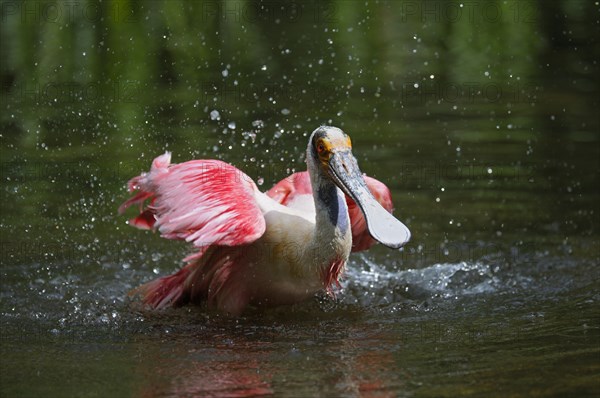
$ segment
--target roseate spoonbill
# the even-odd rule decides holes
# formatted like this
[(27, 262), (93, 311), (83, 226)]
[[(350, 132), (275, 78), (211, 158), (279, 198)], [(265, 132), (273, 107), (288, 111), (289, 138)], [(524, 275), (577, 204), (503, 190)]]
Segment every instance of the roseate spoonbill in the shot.
[(133, 204), (140, 205), (140, 214), (129, 223), (141, 229), (158, 229), (162, 237), (190, 241), (197, 250), (183, 260), (188, 263), (176, 273), (144, 284), (133, 292), (141, 296), (144, 303), (154, 308), (160, 308), (204, 301), (223, 312), (239, 315), (248, 305), (271, 306), (295, 303), (309, 298), (322, 289), (329, 291), (336, 285), (354, 244), (354, 251), (367, 249), (375, 242), (370, 237), (391, 248), (399, 248), (410, 240), (410, 232), (404, 224), (391, 215), (391, 200), (388, 188), (375, 179), (363, 177), (351, 150), (351, 139), (337, 127), (321, 126), (310, 135), (306, 154), (307, 172), (297, 173), (275, 185), (267, 194), (260, 192), (254, 182), (239, 169), (219, 160), (194, 160), (179, 164), (170, 164), (170, 152), (153, 159), (151, 170), (128, 181), (129, 190), (138, 192), (119, 207), (120, 214)]

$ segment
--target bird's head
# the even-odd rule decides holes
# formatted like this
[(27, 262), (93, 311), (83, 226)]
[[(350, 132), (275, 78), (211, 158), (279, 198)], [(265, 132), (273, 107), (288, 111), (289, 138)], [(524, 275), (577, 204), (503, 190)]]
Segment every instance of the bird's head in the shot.
[(307, 164), (308, 168), (323, 178), (328, 179), (336, 185), (347, 195), (357, 203), (365, 218), (369, 232), (374, 239), (387, 246), (393, 248), (400, 248), (410, 240), (410, 232), (405, 225), (385, 210), (373, 196), (369, 190), (365, 182), (356, 160), (352, 153), (352, 147), (350, 137), (337, 127), (321, 126), (312, 133), (307, 147)]

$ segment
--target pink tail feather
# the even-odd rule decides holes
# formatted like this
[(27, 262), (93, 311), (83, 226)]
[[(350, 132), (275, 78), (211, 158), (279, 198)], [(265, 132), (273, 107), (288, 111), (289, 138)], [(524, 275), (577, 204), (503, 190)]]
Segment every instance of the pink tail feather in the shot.
[(191, 264), (189, 264), (181, 269), (175, 274), (156, 279), (145, 284), (135, 289), (128, 294), (131, 296), (140, 296), (144, 304), (149, 306), (154, 309), (160, 309), (179, 306), (185, 304), (189, 299), (185, 293), (185, 283), (189, 276), (191, 271)]

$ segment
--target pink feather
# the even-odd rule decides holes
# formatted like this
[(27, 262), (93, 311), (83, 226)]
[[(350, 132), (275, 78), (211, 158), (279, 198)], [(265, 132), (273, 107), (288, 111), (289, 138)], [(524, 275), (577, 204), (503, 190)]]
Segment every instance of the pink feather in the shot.
[[(141, 210), (140, 215), (130, 221), (132, 225), (142, 229), (158, 228), (162, 237), (170, 239), (179, 239), (194, 243), (195, 247), (202, 248), (214, 245), (233, 246), (252, 242), (262, 236), (265, 230), (265, 222), (254, 196), (255, 184), (250, 178), (238, 169), (226, 163), (216, 160), (197, 160), (170, 165), (170, 153), (165, 153), (154, 160), (150, 172), (130, 179), (129, 190), (139, 192), (120, 206), (119, 212), (123, 213), (130, 205), (139, 204)], [(144, 202), (149, 199), (150, 203), (144, 207)]]

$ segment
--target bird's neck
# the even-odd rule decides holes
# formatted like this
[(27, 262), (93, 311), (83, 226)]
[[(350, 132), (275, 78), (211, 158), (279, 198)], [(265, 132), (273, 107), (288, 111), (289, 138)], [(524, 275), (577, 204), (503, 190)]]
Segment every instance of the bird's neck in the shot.
[(348, 210), (344, 194), (330, 179), (323, 175), (317, 170), (309, 170), (310, 174), (316, 213), (316, 229), (315, 238), (320, 239), (323, 244), (346, 236), (349, 230), (349, 219)]
[(311, 257), (306, 263), (311, 268), (316, 267), (322, 286), (329, 290), (338, 280), (339, 276), (342, 272), (351, 250), (352, 240), (348, 210), (344, 194), (323, 171), (313, 155), (309, 146), (307, 153), (307, 167), (310, 178), (315, 206), (315, 228), (311, 244), (307, 248), (306, 254)]
[(351, 250), (352, 238), (349, 226), (350, 222), (344, 194), (330, 179), (317, 176), (311, 180), (316, 213), (315, 230), (311, 247), (313, 264), (317, 266), (318, 273), (323, 287), (330, 292), (334, 285), (339, 285), (338, 279), (343, 270)]
[(316, 223), (325, 230), (327, 225), (337, 229), (343, 234), (348, 229), (349, 221), (348, 210), (344, 195), (338, 187), (331, 183), (325, 183), (316, 187), (316, 193), (314, 196), (316, 212)]

